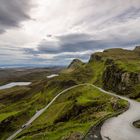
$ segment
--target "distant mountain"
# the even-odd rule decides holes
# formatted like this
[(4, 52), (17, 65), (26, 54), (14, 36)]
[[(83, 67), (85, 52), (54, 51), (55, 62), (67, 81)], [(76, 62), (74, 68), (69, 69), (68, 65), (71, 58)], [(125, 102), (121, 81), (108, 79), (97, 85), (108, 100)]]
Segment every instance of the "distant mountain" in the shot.
[(79, 68), (81, 66), (85, 64), (80, 60), (78, 59), (74, 59), (68, 67), (68, 68), (73, 69)]

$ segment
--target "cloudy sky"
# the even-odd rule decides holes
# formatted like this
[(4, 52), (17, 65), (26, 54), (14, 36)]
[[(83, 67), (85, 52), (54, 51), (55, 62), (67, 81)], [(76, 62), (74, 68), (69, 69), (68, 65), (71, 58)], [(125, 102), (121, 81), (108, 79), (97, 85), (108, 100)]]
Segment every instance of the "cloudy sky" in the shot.
[(90, 54), (96, 51), (102, 51), (103, 49), (115, 47), (130, 48), (130, 49), (137, 45), (140, 45), (140, 0), (0, 0), (0, 65), (66, 65), (74, 58), (79, 58), (86, 62), (89, 58)]

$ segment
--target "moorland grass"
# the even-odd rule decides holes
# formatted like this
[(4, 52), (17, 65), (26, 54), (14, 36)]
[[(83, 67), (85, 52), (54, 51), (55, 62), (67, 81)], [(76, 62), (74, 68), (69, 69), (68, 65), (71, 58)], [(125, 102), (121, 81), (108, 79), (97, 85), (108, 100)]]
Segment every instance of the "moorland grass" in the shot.
[(35, 122), (33, 122), (31, 126), (19, 135), (17, 139), (27, 140), (28, 138), (29, 140), (36, 139), (44, 139), (59, 140), (63, 138), (68, 136), (70, 133), (75, 132), (81, 133), (83, 136), (89, 129), (89, 128), (101, 120), (106, 116), (114, 114), (123, 108), (124, 108), (128, 105), (127, 102), (112, 96), (106, 94), (91, 86), (80, 86), (68, 91), (60, 96), (50, 107), (50, 108), (43, 113)]

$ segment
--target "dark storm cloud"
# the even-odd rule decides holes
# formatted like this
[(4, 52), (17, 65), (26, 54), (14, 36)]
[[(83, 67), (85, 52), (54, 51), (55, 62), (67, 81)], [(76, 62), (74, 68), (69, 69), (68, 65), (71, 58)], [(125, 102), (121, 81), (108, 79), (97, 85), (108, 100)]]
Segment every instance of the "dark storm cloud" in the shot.
[(97, 42), (100, 42), (92, 39), (92, 36), (91, 36), (87, 34), (68, 34), (70, 35), (57, 36), (56, 39), (59, 40), (55, 42), (55, 41), (48, 42), (47, 40), (43, 40), (39, 45), (38, 48), (38, 52), (41, 53), (47, 53), (52, 54), (56, 53), (71, 52), (81, 52), (89, 50), (94, 49), (96, 47), (95, 45), (93, 49), (93, 45), (93, 44), (97, 44)]
[[(130, 39), (129, 41), (124, 39), (119, 38), (104, 40), (94, 40), (92, 36), (85, 34), (70, 34), (72, 35), (59, 36), (55, 37), (57, 41), (51, 41), (44, 40), (39, 44), (38, 48), (34, 50), (34, 49), (29, 48), (23, 49), (25, 54), (27, 54), (32, 55), (31, 59), (34, 60), (34, 58), (39, 59), (43, 61), (45, 60), (48, 64), (52, 65), (53, 64), (69, 64), (73, 59), (77, 58), (82, 60), (86, 62), (87, 61), (89, 60), (91, 54), (96, 51), (111, 48), (124, 48), (133, 47), (139, 44), (140, 44), (140, 40), (139, 39), (137, 40)], [(44, 56), (45, 54), (45, 57), (39, 57), (43, 55)]]
[(114, 38), (115, 39), (101, 40), (94, 40), (92, 36), (84, 34), (70, 34), (72, 35), (60, 36), (56, 38), (60, 41), (54, 42), (56, 41), (51, 41), (51, 42), (44, 40), (40, 43), (37, 50), (31, 49), (25, 49), (25, 52), (28, 53), (35, 55), (40, 54), (57, 54), (69, 52), (71, 53), (88, 51), (103, 50), (107, 48), (123, 47), (123, 48), (127, 47), (131, 47), (140, 43), (140, 41), (138, 40), (132, 40), (134, 39), (127, 40), (119, 38), (120, 39)]
[(91, 40), (93, 37), (91, 35), (82, 33), (74, 33), (76, 34), (72, 33), (74, 34), (63, 35), (61, 36), (57, 36), (57, 38), (64, 44), (69, 43), (73, 44), (72, 43), (88, 40)]
[[(57, 48), (56, 49), (54, 45), (53, 47), (53, 43), (50, 49), (50, 47), (48, 48), (47, 44), (43, 44), (45, 43), (41, 44), (41, 45), (38, 49), (39, 51), (37, 52), (42, 53), (46, 53), (53, 54), (65, 52), (82, 52), (87, 50), (96, 49), (97, 47), (98, 42), (96, 41), (80, 41), (82, 42), (70, 43), (70, 42), (65, 44), (61, 44), (63, 45)], [(96, 46), (92, 46), (95, 44), (96, 44)]]
[(20, 21), (21, 23), (23, 21), (31, 18), (29, 16), (28, 13), (31, 7), (31, 3), (30, 0), (0, 0), (0, 34), (4, 32), (8, 29), (14, 27), (19, 27), (20, 25)]

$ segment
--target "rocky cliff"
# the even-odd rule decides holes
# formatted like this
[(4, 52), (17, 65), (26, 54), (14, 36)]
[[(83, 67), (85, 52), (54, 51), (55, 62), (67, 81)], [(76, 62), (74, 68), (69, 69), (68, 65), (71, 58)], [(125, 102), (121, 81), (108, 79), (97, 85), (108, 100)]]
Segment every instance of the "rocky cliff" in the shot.
[[(140, 98), (140, 47), (136, 47), (134, 50), (130, 51), (131, 50), (117, 49), (109, 49), (102, 52), (92, 54), (90, 59), (89, 62), (94, 67), (93, 69), (98, 72), (98, 71), (94, 69), (98, 69), (100, 68), (95, 66), (98, 64), (99, 63), (103, 65), (104, 65), (104, 69), (102, 69), (103, 72), (101, 77), (102, 85), (104, 89), (113, 91), (119, 94), (127, 96), (131, 98), (138, 99)], [(91, 63), (94, 62), (94, 65)]]
[(122, 95), (127, 95), (131, 97), (132, 98), (139, 98), (140, 96), (140, 91), (137, 91), (136, 86), (140, 84), (140, 73), (124, 71), (123, 69), (118, 68), (118, 66), (114, 64), (112, 65), (107, 66), (105, 71), (104, 72), (102, 77), (103, 83), (103, 88), (109, 90), (111, 90)]

